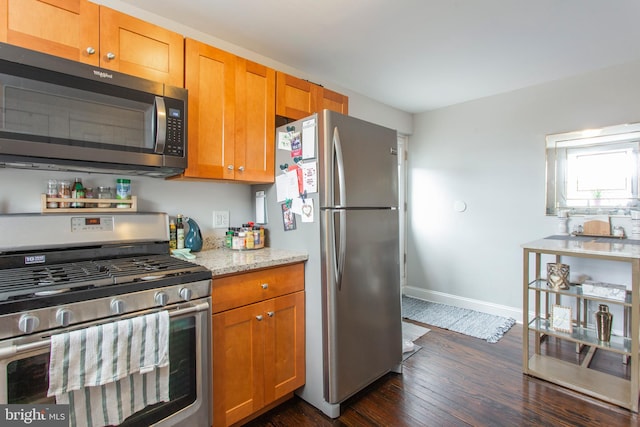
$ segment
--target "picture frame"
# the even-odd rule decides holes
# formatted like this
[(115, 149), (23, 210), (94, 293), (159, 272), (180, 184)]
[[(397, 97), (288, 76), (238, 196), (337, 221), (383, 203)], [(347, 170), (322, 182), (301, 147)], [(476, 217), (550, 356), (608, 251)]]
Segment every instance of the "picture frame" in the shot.
[(563, 306), (554, 304), (551, 308), (551, 328), (556, 331), (568, 333), (572, 333), (573, 328), (572, 311), (572, 307)]
[(296, 229), (296, 220), (295, 215), (291, 209), (290, 204), (286, 203), (281, 204), (284, 231), (291, 231)]

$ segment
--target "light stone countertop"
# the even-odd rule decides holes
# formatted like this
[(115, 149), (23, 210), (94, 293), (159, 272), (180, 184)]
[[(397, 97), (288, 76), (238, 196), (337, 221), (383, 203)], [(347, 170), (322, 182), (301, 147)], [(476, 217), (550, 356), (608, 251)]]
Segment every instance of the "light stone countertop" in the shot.
[(308, 259), (308, 254), (304, 252), (270, 248), (266, 248), (240, 251), (223, 248), (212, 249), (195, 252), (196, 258), (190, 261), (207, 268), (212, 271), (213, 277), (242, 272), (263, 268), (276, 266), (305, 261)]
[(640, 245), (638, 241), (630, 241), (626, 239), (618, 239), (591, 237), (567, 238), (562, 240), (553, 238), (552, 236), (527, 243), (521, 245), (522, 249), (537, 250), (568, 255), (590, 255), (606, 257), (627, 258), (631, 259), (640, 258)]

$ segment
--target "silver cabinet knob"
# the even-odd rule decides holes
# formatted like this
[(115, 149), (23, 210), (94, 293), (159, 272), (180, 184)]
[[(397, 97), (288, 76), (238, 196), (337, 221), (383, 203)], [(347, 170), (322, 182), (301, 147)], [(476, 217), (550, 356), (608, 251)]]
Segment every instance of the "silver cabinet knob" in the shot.
[(241, 166), (237, 169), (242, 172), (243, 171), (245, 170), (245, 167), (243, 166)]
[(179, 290), (179, 294), (181, 298), (185, 301), (189, 301), (191, 298), (192, 297), (192, 293), (191, 289), (187, 288), (183, 288)]
[(168, 294), (165, 292), (157, 292), (155, 295), (155, 300), (156, 304), (160, 306), (164, 306), (167, 305), (169, 298)]
[(114, 53), (110, 52), (109, 51), (106, 55), (106, 57), (108, 60), (112, 60), (116, 58), (116, 55)]
[(125, 304), (123, 300), (115, 299), (116, 300), (112, 300), (110, 305), (111, 311), (114, 314), (123, 314), (125, 311)]
[(95, 48), (94, 48), (90, 46), (91, 47), (87, 47), (86, 50), (87, 54), (92, 55), (96, 53)]
[(56, 313), (56, 319), (57, 323), (61, 326), (66, 327), (71, 323), (72, 317), (72, 313), (70, 310), (66, 309), (59, 309)]
[(275, 313), (272, 311), (268, 311), (267, 314), (268, 317), (273, 317)]
[(229, 170), (233, 170), (234, 168), (234, 166), (232, 165), (228, 165), (227, 168)]
[(39, 325), (39, 320), (37, 316), (26, 314), (21, 316), (18, 323), (18, 327), (20, 331), (24, 333), (29, 334), (33, 332), (37, 329)]
[(268, 283), (263, 283), (262, 285), (261, 283), (261, 288), (266, 290), (267, 288), (268, 290)]
[(262, 321), (263, 320), (263, 316), (261, 315), (257, 315), (256, 318), (258, 321)]

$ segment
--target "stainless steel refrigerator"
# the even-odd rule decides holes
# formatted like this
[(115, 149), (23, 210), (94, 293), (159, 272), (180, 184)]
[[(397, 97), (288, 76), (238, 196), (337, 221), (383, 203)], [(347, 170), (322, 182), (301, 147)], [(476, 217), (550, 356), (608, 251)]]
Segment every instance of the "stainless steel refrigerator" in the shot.
[[(307, 207), (303, 214), (283, 215), (290, 206), (295, 209), (297, 194), (283, 200), (282, 181), (270, 186), (255, 186), (257, 217), (261, 217), (264, 203), (268, 233), (268, 245), (272, 247), (308, 251), (309, 258), (305, 265), (306, 315), (306, 385), (297, 392), (299, 396), (333, 418), (340, 415), (340, 403), (390, 371), (401, 372), (402, 344), (399, 244), (397, 132), (387, 128), (327, 110), (319, 114), (279, 127), (276, 132), (276, 175), (283, 174), (295, 164), (310, 172), (302, 177), (305, 183), (298, 182), (302, 195), (300, 199)], [(304, 191), (315, 186), (316, 192)]]

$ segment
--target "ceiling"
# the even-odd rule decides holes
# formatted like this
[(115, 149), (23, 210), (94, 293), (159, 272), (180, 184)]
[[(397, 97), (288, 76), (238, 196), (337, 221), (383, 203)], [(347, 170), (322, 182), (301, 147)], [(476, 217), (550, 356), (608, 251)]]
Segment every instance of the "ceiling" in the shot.
[(330, 82), (406, 112), (417, 113), (538, 84), (640, 59), (640, 2), (635, 0), (183, 0), (121, 0), (126, 3), (250, 50), (311, 75), (324, 82)]

